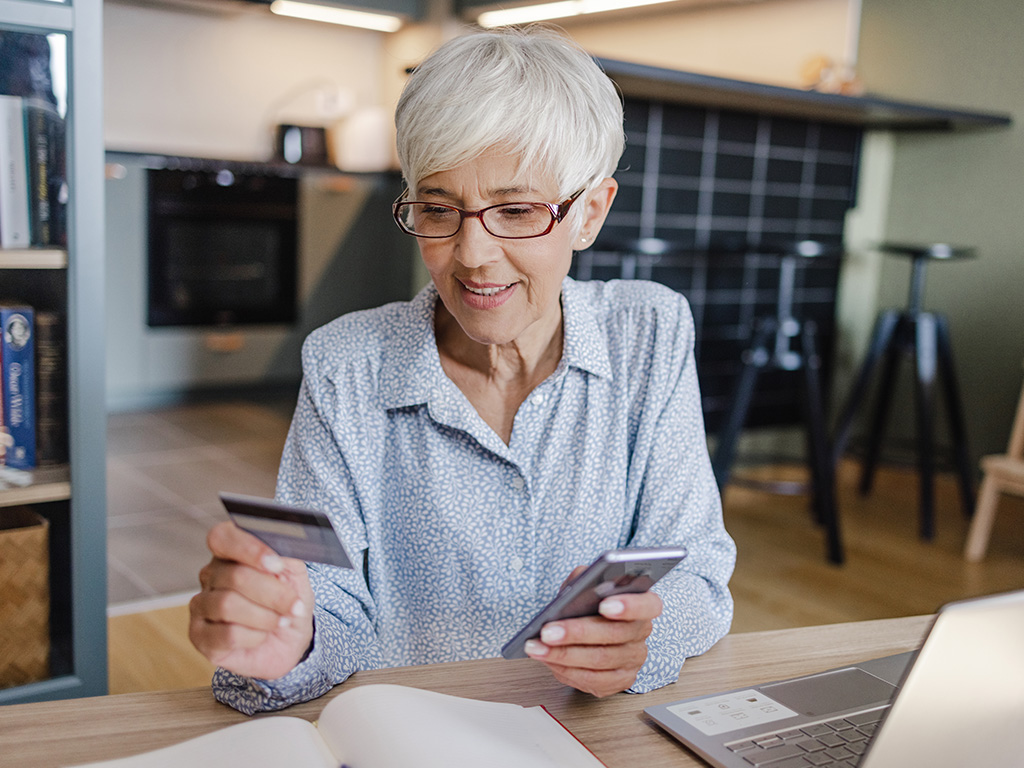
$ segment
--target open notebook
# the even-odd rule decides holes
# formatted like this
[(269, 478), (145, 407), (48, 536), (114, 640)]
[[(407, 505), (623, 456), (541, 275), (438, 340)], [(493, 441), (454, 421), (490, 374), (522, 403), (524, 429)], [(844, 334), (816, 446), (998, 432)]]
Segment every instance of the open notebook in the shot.
[(603, 764), (544, 708), (466, 699), (408, 687), (392, 685), (368, 685), (345, 690), (325, 706), (316, 725), (300, 718), (285, 716), (260, 717), (162, 749), (126, 758), (89, 765), (98, 768), (277, 768), (284, 766), (307, 768), (411, 768), (459, 768), (466, 765), (493, 768), (602, 768)]

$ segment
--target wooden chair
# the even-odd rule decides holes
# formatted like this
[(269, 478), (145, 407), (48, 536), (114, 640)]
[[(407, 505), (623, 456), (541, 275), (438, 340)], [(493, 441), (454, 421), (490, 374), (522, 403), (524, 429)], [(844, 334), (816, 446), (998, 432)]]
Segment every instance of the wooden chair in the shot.
[(977, 562), (985, 556), (1000, 494), (1007, 493), (1024, 496), (1024, 387), (1016, 413), (1006, 454), (989, 455), (982, 458), (981, 463), (984, 474), (973, 519), (965, 547), (965, 557), (968, 561)]

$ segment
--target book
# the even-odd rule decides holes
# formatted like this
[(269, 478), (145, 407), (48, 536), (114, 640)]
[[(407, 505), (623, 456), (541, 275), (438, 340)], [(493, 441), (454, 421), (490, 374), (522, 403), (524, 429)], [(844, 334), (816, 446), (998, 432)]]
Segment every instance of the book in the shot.
[(49, 244), (65, 249), (68, 243), (67, 232), (67, 212), (69, 196), (66, 165), (66, 126), (63, 117), (50, 122), (48, 181), (50, 210), (50, 235)]
[(29, 219), (29, 199), (26, 154), (27, 149), (23, 115), (23, 98), (16, 96), (0, 95), (0, 248), (26, 248), (30, 242)]
[[(0, 385), (0, 469), (5, 463), (7, 450), (13, 445), (13, 439), (10, 435), (4, 424), (4, 406), (3, 387)], [(0, 491), (4, 488), (1, 480), (0, 482)]]
[(40, 99), (24, 99), (23, 104), (28, 180), (29, 222), (30, 244), (34, 246), (60, 245), (53, 223), (59, 218), (57, 207), (61, 204), (56, 194), (59, 188), (58, 176), (63, 173), (63, 122), (55, 107)]
[(2, 395), (3, 423), (13, 443), (9, 445), (2, 460), (7, 466), (19, 469), (31, 469), (35, 467), (35, 442), (34, 369), (33, 308), (22, 305), (0, 305), (0, 388)]
[(68, 411), (67, 404), (68, 392), (66, 354), (66, 326), (63, 313), (36, 309), (34, 319), (35, 364), (36, 466), (39, 467), (65, 463), (68, 458)]
[(172, 746), (128, 758), (89, 764), (90, 768), (277, 768), (284, 765), (305, 768), (452, 768), (600, 768), (604, 765), (544, 708), (467, 699), (404, 686), (377, 684), (348, 689), (326, 704), (316, 724), (297, 717), (281, 716), (259, 717)]

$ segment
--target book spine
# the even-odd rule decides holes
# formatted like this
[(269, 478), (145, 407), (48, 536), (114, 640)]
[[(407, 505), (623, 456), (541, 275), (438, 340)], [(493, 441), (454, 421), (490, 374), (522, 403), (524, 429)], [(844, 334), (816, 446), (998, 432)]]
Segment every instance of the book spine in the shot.
[(23, 101), (21, 97), (0, 95), (0, 248), (17, 248), (26, 247), (30, 244), (29, 221), (29, 199), (26, 160), (26, 146), (23, 113)]
[[(3, 442), (0, 445), (0, 466), (6, 463), (5, 457), (7, 450), (7, 439), (8, 431), (5, 426), (4, 415), (4, 387), (0, 381), (0, 438)], [(0, 371), (2, 371), (3, 359), (3, 349), (2, 338), (0, 338)]]
[(14, 443), (6, 452), (4, 463), (11, 467), (22, 469), (34, 469), (36, 458), (35, 444), (34, 367), (34, 310), (27, 306), (0, 306), (0, 328), (2, 332), (0, 343), (0, 372), (2, 376), (4, 423)]
[(68, 457), (66, 342), (66, 327), (62, 313), (36, 310), (34, 320), (35, 358), (36, 466), (44, 466), (65, 463)]
[(55, 113), (49, 124), (49, 133), (48, 190), (50, 209), (50, 245), (67, 248), (67, 208), (69, 195), (66, 166), (66, 128), (64, 119)]
[(30, 244), (34, 246), (52, 245), (50, 187), (49, 180), (50, 172), (52, 107), (38, 100), (25, 99), (24, 104), (24, 113), (27, 160), (29, 199), (29, 218)]

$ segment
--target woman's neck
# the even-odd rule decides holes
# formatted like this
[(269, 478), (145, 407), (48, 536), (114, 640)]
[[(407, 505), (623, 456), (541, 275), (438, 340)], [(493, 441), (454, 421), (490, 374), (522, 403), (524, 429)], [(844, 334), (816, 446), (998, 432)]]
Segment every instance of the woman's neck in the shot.
[(435, 332), (441, 364), (445, 373), (464, 394), (477, 412), (507, 446), (510, 442), (514, 420), (520, 406), (534, 389), (554, 372), (561, 358), (563, 346), (563, 325), (560, 311), (545, 328), (532, 328), (529, 336), (504, 344), (483, 344), (468, 337), (439, 300), (435, 313)]
[(439, 300), (435, 312), (435, 335), (441, 358), (493, 381), (530, 381), (536, 386), (554, 371), (562, 355), (563, 331), (561, 312), (554, 313), (540, 320), (519, 338), (500, 344), (487, 344), (471, 339)]

